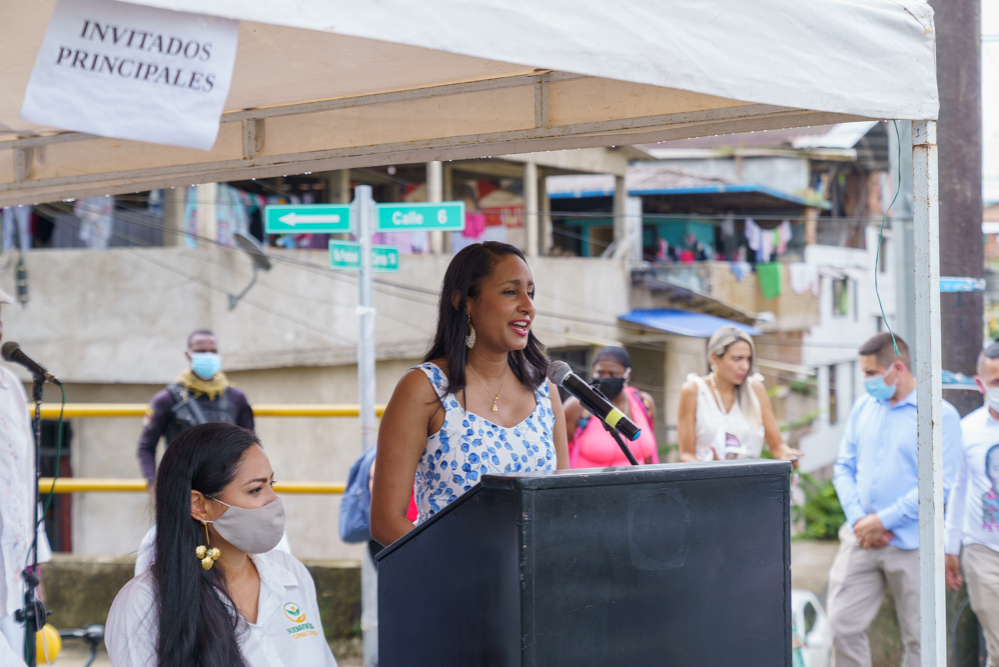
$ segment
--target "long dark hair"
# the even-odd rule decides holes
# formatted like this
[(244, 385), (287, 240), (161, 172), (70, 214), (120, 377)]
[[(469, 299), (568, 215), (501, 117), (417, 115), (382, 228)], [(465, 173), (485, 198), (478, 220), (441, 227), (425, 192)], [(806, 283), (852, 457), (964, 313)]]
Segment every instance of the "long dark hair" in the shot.
[(158, 592), (159, 634), (157, 645), (158, 667), (246, 667), (238, 643), (241, 619), (234, 610), (222, 567), (215, 567), (205, 572), (195, 554), (196, 547), (206, 543), (203, 525), (191, 517), (191, 491), (196, 490), (207, 495), (216, 495), (234, 479), (244, 451), (260, 442), (252, 432), (231, 424), (212, 422), (188, 428), (170, 443), (161, 462), (156, 481), (156, 559), (152, 568)]
[[(465, 369), (468, 350), (465, 342), (469, 332), (466, 304), (469, 298), (478, 297), (483, 282), (490, 277), (499, 258), (515, 255), (526, 263), (526, 259), (519, 249), (509, 244), (493, 241), (487, 241), (466, 246), (452, 258), (444, 277), (440, 296), (437, 326), (435, 336), (423, 362), (444, 358), (447, 365), (448, 391), (456, 394), (468, 385)], [(544, 347), (530, 330), (526, 349), (511, 351), (508, 355), (508, 362), (515, 375), (521, 383), (533, 389), (537, 388), (544, 381), (548, 363)], [(454, 304), (454, 296), (458, 294), (458, 304)]]

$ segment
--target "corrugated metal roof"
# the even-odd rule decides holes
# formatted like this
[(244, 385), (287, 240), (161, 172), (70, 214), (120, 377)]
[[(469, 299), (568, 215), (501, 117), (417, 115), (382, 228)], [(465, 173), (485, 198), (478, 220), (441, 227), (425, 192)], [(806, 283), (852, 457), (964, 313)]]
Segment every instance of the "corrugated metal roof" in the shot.
[(743, 133), (715, 135), (676, 140), (642, 145), (648, 149), (685, 149), (700, 148), (711, 149), (744, 147), (749, 148), (785, 148), (791, 146), (794, 141), (805, 136), (821, 136), (833, 129), (835, 125), (823, 125), (798, 128), (790, 128)]
[[(625, 183), (629, 193), (634, 194), (638, 191), (700, 190), (706, 188), (722, 193), (728, 187), (743, 185), (731, 180), (702, 174), (652, 162), (644, 162), (630, 165), (626, 173)], [(548, 177), (546, 181), (548, 195), (553, 198), (573, 198), (603, 196), (613, 196), (615, 189), (615, 178), (611, 175), (567, 175)]]
[[(681, 195), (741, 193), (758, 193), (766, 196), (804, 206), (829, 207), (827, 202), (806, 199), (795, 195), (781, 192), (766, 186), (739, 182), (721, 177), (706, 175), (655, 162), (641, 162), (629, 166), (625, 178), (625, 184), (629, 194), (634, 196), (653, 195)], [(615, 189), (615, 178), (610, 175), (566, 175), (548, 177), (546, 181), (547, 195), (553, 199), (582, 198), (613, 196)]]
[(752, 336), (759, 336), (762, 332), (755, 327), (707, 314), (673, 309), (636, 309), (618, 318), (623, 321), (670, 333), (692, 337), (707, 338), (723, 326), (733, 326)]

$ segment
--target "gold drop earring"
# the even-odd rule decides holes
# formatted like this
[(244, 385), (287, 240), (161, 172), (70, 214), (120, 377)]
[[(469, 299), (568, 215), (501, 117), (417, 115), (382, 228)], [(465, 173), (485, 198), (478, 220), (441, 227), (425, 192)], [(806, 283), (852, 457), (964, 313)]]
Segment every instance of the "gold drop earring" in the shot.
[(476, 339), (476, 333), (474, 328), (471, 322), (470, 314), (468, 314), (467, 318), (469, 333), (466, 338), (466, 345), (469, 349), (473, 349)]
[(216, 561), (221, 557), (221, 551), (218, 547), (210, 548), (210, 535), (207, 526), (207, 522), (202, 521), (206, 536), (206, 545), (196, 546), (196, 556), (201, 562), (202, 568), (206, 571), (211, 569)]

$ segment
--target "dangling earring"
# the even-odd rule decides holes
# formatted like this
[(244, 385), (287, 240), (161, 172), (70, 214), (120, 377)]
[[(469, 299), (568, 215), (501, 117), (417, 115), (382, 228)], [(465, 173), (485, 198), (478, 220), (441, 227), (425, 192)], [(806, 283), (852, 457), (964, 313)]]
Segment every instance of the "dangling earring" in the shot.
[(717, 372), (718, 366), (717, 364), (711, 364), (710, 367), (712, 372)]
[(466, 338), (466, 345), (469, 349), (473, 349), (476, 339), (476, 333), (474, 328), (471, 322), (470, 314), (468, 314), (467, 317), (469, 332)]
[(202, 521), (206, 535), (206, 545), (196, 546), (196, 556), (201, 562), (202, 567), (206, 571), (211, 569), (216, 561), (221, 557), (221, 551), (218, 547), (210, 548), (210, 537), (206, 522)]

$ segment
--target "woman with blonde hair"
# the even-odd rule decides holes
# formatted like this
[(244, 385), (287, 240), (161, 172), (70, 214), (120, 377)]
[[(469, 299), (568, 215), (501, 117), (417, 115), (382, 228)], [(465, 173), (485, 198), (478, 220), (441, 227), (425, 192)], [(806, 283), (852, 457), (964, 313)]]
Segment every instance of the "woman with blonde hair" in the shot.
[(761, 376), (751, 375), (755, 354), (755, 346), (750, 336), (734, 326), (724, 326), (714, 333), (708, 343), (708, 360), (711, 372), (703, 377), (690, 373), (681, 390), (678, 417), (679, 455), (681, 461), (688, 462), (760, 457), (765, 441), (773, 458), (791, 460), (803, 456), (802, 452), (788, 447), (783, 439)]

